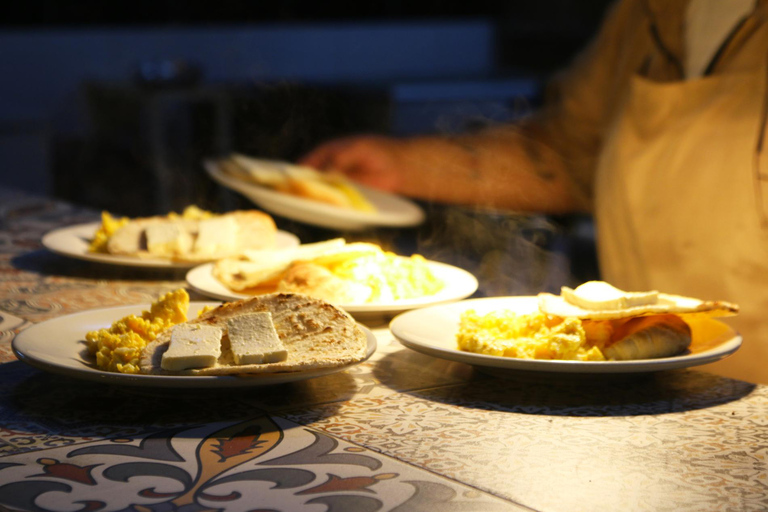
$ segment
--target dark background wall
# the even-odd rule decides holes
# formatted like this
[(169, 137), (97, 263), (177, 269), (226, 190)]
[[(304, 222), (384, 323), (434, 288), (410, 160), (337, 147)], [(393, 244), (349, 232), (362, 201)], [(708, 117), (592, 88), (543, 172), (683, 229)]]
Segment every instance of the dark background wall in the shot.
[[(158, 213), (191, 202), (219, 202), (202, 176), (201, 159), (232, 150), (291, 160), (324, 139), (362, 131), (403, 135), (463, 130), (524, 115), (537, 105), (540, 89), (552, 72), (565, 65), (596, 30), (608, 4), (607, 0), (572, 1), (372, 2), (204, 2), (152, 1), (96, 3), (44, 1), (20, 4), (0, 19), (0, 162), (0, 185), (49, 194), (130, 215)], [(123, 193), (115, 198), (116, 184)]]

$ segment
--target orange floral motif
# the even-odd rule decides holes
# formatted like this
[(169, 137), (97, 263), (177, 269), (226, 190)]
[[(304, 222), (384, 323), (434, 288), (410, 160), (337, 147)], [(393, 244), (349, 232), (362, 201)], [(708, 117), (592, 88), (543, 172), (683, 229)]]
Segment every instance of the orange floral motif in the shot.
[(364, 476), (343, 478), (329, 473), (329, 479), (324, 483), (317, 486), (297, 493), (298, 494), (313, 494), (337, 491), (365, 491), (372, 492), (367, 488), (382, 480), (393, 478), (398, 475), (387, 473), (389, 474), (382, 474), (371, 477)]
[(100, 465), (79, 466), (68, 463), (62, 463), (54, 459), (41, 458), (37, 461), (43, 465), (44, 474), (35, 476), (49, 476), (72, 481), (88, 485), (95, 485), (96, 482), (91, 475), (91, 470)]
[(282, 438), (282, 430), (267, 417), (260, 417), (255, 419), (231, 426), (214, 433), (206, 438), (198, 447), (197, 454), (199, 469), (195, 483), (182, 495), (173, 500), (173, 506), (180, 507), (194, 503), (204, 487), (224, 472), (238, 465), (259, 457), (279, 444)]
[(252, 450), (260, 447), (268, 441), (261, 439), (261, 428), (258, 426), (251, 426), (251, 427), (238, 433), (231, 438), (218, 440), (218, 446), (212, 451), (221, 457), (220, 462), (224, 462), (230, 457), (248, 453)]

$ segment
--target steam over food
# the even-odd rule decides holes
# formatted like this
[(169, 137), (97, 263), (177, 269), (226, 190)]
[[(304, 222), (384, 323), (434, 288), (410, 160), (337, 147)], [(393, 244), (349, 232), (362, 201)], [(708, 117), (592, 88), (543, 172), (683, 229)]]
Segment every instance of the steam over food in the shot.
[(309, 167), (258, 159), (235, 153), (224, 159), (219, 160), (218, 164), (222, 171), (232, 177), (280, 192), (340, 207), (366, 212), (373, 212), (377, 209), (360, 191), (353, 183), (340, 174), (323, 173)]
[(231, 290), (243, 293), (261, 293), (275, 291), (302, 293), (334, 303), (343, 304), (383, 303), (399, 300), (433, 295), (443, 288), (444, 283), (434, 275), (426, 260), (420, 254), (406, 257), (382, 250), (378, 245), (362, 242), (347, 243), (344, 239), (333, 239), (327, 241), (301, 245), (294, 248), (271, 250), (247, 251), (237, 257), (223, 259), (216, 262), (213, 271), (214, 276)]
[(482, 316), (470, 309), (461, 315), (457, 337), (458, 346), (462, 350), (490, 355), (531, 359), (548, 359), (594, 361), (648, 359), (674, 356), (685, 352), (691, 344), (691, 330), (685, 319), (691, 315), (723, 316), (736, 314), (739, 306), (721, 301), (708, 301), (656, 292), (625, 292), (601, 281), (590, 281), (574, 289), (563, 287), (560, 296), (541, 292), (538, 297), (538, 311), (530, 314), (519, 314), (506, 310), (495, 311)]
[(275, 244), (277, 230), (273, 219), (265, 213), (253, 210), (215, 214), (190, 205), (181, 214), (171, 213), (165, 216), (132, 219), (115, 217), (107, 212), (102, 212), (102, 224), (95, 234), (89, 251), (142, 258), (152, 257), (185, 262), (205, 262), (233, 255), (248, 249), (272, 248)]

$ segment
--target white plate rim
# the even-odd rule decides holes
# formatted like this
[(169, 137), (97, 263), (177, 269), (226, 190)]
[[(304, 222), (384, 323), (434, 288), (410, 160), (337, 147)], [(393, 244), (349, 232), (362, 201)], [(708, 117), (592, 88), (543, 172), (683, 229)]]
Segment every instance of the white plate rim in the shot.
[[(472, 365), (516, 372), (535, 372), (595, 374), (614, 374), (651, 372), (692, 367), (718, 361), (738, 350), (742, 342), (741, 336), (729, 327), (730, 335), (714, 348), (697, 353), (655, 359), (624, 361), (567, 361), (519, 359), (466, 352), (440, 344), (440, 334), (431, 337), (414, 331), (413, 325), (443, 325), (445, 332), (441, 338), (444, 343), (454, 342), (460, 313), (471, 308), (477, 308), (479, 312), (506, 308), (521, 312), (531, 312), (537, 310), (537, 296), (513, 296), (508, 297), (491, 297), (472, 299), (405, 312), (395, 317), (390, 323), (390, 330), (394, 337), (408, 348), (440, 358)], [(445, 337), (450, 330), (450, 341)]]
[[(338, 367), (320, 369), (303, 372), (287, 372), (244, 376), (176, 376), (132, 374), (124, 374), (99, 370), (83, 359), (82, 353), (87, 349), (82, 342), (86, 333), (90, 330), (107, 327), (114, 321), (127, 315), (149, 309), (150, 304), (141, 304), (93, 309), (58, 317), (35, 324), (17, 334), (12, 342), (12, 350), (18, 359), (41, 370), (84, 380), (120, 385), (165, 388), (223, 388), (267, 386), (309, 379), (340, 372), (355, 366), (370, 358), (376, 350), (377, 342), (374, 334), (364, 325), (357, 323), (366, 335), (367, 343), (366, 357), (363, 361)], [(49, 329), (55, 329), (65, 345), (53, 354), (41, 337)], [(219, 306), (221, 302), (209, 302), (195, 301), (190, 303), (188, 316), (192, 318), (205, 306)]]
[[(370, 227), (409, 227), (421, 224), (425, 218), (425, 213), (419, 205), (409, 199), (359, 184), (355, 185), (365, 197), (378, 208), (378, 212), (365, 212), (348, 209), (283, 193), (229, 176), (222, 172), (213, 160), (206, 160), (202, 163), (210, 177), (216, 182), (245, 196), (259, 206), (276, 214), (313, 225), (338, 229), (360, 230)], [(276, 162), (275, 164), (294, 165), (287, 162)]]
[[(43, 246), (50, 251), (60, 255), (86, 261), (133, 267), (165, 268), (188, 269), (200, 264), (199, 262), (181, 262), (156, 258), (141, 258), (100, 253), (92, 253), (88, 251), (88, 240), (101, 225), (100, 221), (67, 226), (51, 230), (44, 234), (41, 241)], [(292, 247), (301, 244), (299, 239), (296, 235), (279, 229), (276, 234), (276, 247)]]
[[(427, 260), (427, 264), (434, 273), (446, 283), (444, 289), (434, 295), (413, 299), (402, 300), (381, 304), (337, 304), (337, 306), (352, 314), (365, 314), (396, 313), (404, 311), (457, 301), (470, 296), (478, 289), (478, 279), (466, 270), (444, 263)], [(207, 263), (196, 267), (188, 271), (186, 275), (187, 284), (198, 293), (209, 297), (226, 301), (232, 301), (250, 298), (254, 296), (231, 291), (213, 276), (214, 263)]]

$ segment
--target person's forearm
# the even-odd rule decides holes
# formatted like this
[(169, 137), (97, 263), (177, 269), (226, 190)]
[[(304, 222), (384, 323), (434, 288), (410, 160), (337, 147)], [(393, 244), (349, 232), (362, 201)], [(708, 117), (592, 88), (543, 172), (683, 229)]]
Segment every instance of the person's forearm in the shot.
[(477, 205), (488, 208), (549, 213), (562, 213), (584, 209), (562, 162), (554, 152), (525, 134), (524, 130), (509, 127), (492, 129), (478, 134), (450, 137), (422, 137), (406, 141), (403, 156), (410, 171), (403, 183), (401, 192), (414, 197), (458, 204)]

